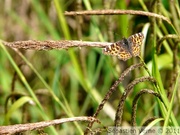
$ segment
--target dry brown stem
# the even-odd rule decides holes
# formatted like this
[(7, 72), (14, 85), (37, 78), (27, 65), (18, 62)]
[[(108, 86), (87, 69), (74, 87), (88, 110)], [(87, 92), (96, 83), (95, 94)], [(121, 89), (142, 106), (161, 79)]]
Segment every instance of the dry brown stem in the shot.
[(91, 42), (85, 41), (69, 40), (61, 40), (55, 41), (51, 40), (45, 41), (29, 40), (25, 41), (21, 41), (9, 42), (4, 42), (4, 41), (2, 42), (3, 44), (12, 48), (19, 49), (23, 49), (38, 50), (42, 50), (59, 49), (66, 49), (74, 47), (95, 47), (102, 48), (108, 45), (110, 45), (113, 43), (101, 42)]
[(27, 131), (35, 130), (50, 126), (60, 124), (67, 122), (80, 121), (93, 121), (100, 122), (95, 118), (91, 117), (87, 117), (84, 116), (82, 117), (65, 118), (59, 119), (48, 121), (44, 121), (35, 123), (21, 124), (12, 125), (6, 126), (0, 126), (0, 133), (1, 135), (4, 134), (11, 134)]
[(107, 10), (94, 10), (78, 11), (73, 11), (67, 12), (67, 11), (63, 14), (71, 16), (69, 15), (117, 15), (124, 14), (137, 15), (148, 16), (158, 18), (163, 20), (169, 23), (170, 25), (171, 23), (171, 21), (167, 18), (166, 17), (155, 13), (143, 11), (131, 10), (118, 10), (111, 9)]

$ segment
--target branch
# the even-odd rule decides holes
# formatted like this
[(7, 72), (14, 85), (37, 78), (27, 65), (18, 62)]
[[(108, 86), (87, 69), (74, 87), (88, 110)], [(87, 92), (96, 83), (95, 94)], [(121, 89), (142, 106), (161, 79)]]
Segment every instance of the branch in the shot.
[(103, 42), (90, 42), (86, 41), (66, 40), (61, 40), (55, 41), (51, 40), (45, 41), (29, 40), (25, 41), (21, 41), (9, 42), (2, 41), (3, 44), (12, 48), (19, 49), (25, 49), (38, 50), (42, 50), (59, 49), (66, 49), (74, 47), (94, 47), (103, 48), (107, 46), (112, 44), (113, 43)]
[(64, 123), (68, 122), (79, 121), (95, 121), (99, 123), (98, 119), (91, 117), (81, 116), (83, 117), (81, 117), (65, 118), (53, 120), (47, 121), (38, 122), (34, 123), (23, 124), (19, 124), (6, 126), (0, 126), (0, 133), (1, 135), (4, 134), (11, 134), (27, 131), (36, 130), (50, 126)]
[(64, 14), (68, 16), (75, 15), (116, 15), (125, 14), (136, 15), (149, 16), (161, 19), (169, 23), (170, 25), (171, 23), (171, 21), (166, 17), (155, 13), (142, 11), (132, 10), (114, 10), (110, 9), (108, 10), (95, 10), (79, 11), (73, 11), (67, 12), (67, 10)]

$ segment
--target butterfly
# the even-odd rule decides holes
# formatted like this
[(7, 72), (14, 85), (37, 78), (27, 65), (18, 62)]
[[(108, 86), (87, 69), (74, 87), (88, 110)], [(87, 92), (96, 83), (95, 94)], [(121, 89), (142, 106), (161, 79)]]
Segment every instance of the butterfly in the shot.
[(132, 35), (126, 39), (127, 38), (123, 38), (123, 39), (112, 44), (107, 46), (103, 49), (103, 53), (106, 55), (109, 55), (116, 56), (121, 60), (125, 61), (131, 58), (131, 57), (135, 57), (140, 55), (140, 48), (142, 44), (142, 42), (144, 38), (144, 37), (143, 33), (137, 33), (133, 35)]

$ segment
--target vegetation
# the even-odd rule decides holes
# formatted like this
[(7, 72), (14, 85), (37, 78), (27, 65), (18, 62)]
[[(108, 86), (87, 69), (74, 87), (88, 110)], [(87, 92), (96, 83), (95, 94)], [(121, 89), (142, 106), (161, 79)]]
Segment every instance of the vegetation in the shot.
[[(179, 75), (179, 64), (180, 54), (179, 50), (180, 32), (180, 12), (178, 0), (147, 1), (149, 0), (129, 1), (125, 0), (103, 1), (92, 0), (76, 1), (60, 1), (56, 0), (52, 1), (28, 0), (25, 1), (17, 0), (15, 1), (0, 1), (0, 7), (4, 10), (0, 14), (1, 21), (0, 26), (1, 32), (0, 36), (2, 43), (0, 43), (0, 127), (0, 131), (2, 131), (1, 127), (7, 125), (24, 124), (57, 119), (82, 117), (86, 122), (76, 119), (73, 121), (44, 128), (34, 131), (26, 131), (25, 134), (81, 134), (89, 132), (99, 132), (103, 133), (107, 132), (109, 126), (150, 126), (175, 127), (179, 126), (180, 117), (179, 112), (180, 112)], [(120, 60), (116, 57), (104, 55), (101, 48), (97, 47), (76, 47), (67, 49), (37, 50), (14, 49), (5, 45), (4, 41), (9, 42), (29, 40), (36, 40), (40, 41), (49, 40), (71, 40), (102, 42), (114, 42), (139, 32), (143, 32), (144, 38), (141, 48), (141, 56), (132, 58), (126, 61)], [(99, 10), (97, 15), (63, 15), (69, 11), (82, 11)], [(127, 12), (114, 15), (100, 15), (103, 11), (109, 9), (128, 11)], [(96, 123), (88, 122), (92, 120), (90, 116), (93, 116), (99, 120)], [(156, 13), (150, 16), (149, 14), (143, 15), (141, 11)], [(82, 116), (89, 116), (89, 121)], [(163, 15), (160, 17), (155, 15)]]

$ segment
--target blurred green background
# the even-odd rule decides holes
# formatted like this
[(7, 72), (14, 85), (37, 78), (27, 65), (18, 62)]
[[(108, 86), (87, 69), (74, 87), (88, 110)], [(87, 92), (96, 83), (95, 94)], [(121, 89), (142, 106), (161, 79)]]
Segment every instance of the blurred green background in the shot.
[[(169, 101), (172, 101), (171, 97), (174, 91), (174, 87), (178, 81), (177, 76), (179, 65), (178, 39), (171, 39), (163, 42), (160, 54), (156, 55), (155, 49), (162, 37), (169, 34), (179, 35), (180, 29), (179, 3), (175, 0), (174, 2), (166, 0), (159, 1), (147, 0), (114, 0), (110, 1), (106, 0), (99, 1), (95, 0), (70, 0), (66, 1), (60, 0), (5, 0), (0, 2), (0, 8), (2, 9), (0, 13), (0, 27), (1, 31), (0, 36), (1, 40), (9, 42), (27, 40), (78, 40), (87, 41), (114, 42), (138, 32), (143, 32), (146, 38), (144, 40), (141, 55), (148, 67), (149, 71), (157, 80), (160, 85), (160, 89), (166, 98), (169, 93)], [(78, 116), (92, 116), (106, 93), (125, 69), (131, 65), (139, 62), (139, 59), (133, 58), (125, 62), (119, 60), (115, 57), (102, 55), (102, 48), (74, 48), (66, 50), (35, 51), (33, 50), (20, 50), (23, 56), (20, 56), (13, 50), (7, 47), (5, 52), (1, 45), (0, 54), (0, 125), (5, 125), (34, 122)], [(134, 79), (138, 77), (148, 75), (142, 67), (128, 75), (115, 93), (114, 92), (108, 103), (98, 117), (104, 126), (112, 126), (119, 100), (125, 87)], [(154, 21), (154, 18), (145, 16), (135, 15), (106, 15), (84, 16), (64, 16), (64, 11), (92, 10), (97, 9), (122, 9), (139, 10), (153, 12), (163, 15), (172, 21), (172, 26), (166, 22), (161, 20)], [(139, 99), (137, 113), (137, 125), (141, 126), (144, 121), (149, 117), (156, 116), (161, 117), (162, 115), (156, 98), (148, 94)], [(82, 122), (77, 123), (68, 123), (45, 129), (45, 133), (62, 134), (82, 134), (88, 123)], [(149, 81), (145, 83), (139, 84), (135, 87), (133, 92), (128, 98), (125, 103), (122, 125), (130, 125), (132, 101), (136, 93), (143, 88), (155, 89)], [(173, 98), (173, 103), (177, 107), (173, 107), (172, 111), (176, 117), (177, 122), (180, 121), (179, 110), (179, 92), (175, 91), (176, 97)], [(29, 132), (33, 135), (37, 132)], [(100, 127), (96, 123), (95, 127)]]

